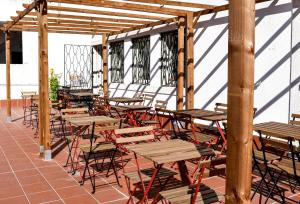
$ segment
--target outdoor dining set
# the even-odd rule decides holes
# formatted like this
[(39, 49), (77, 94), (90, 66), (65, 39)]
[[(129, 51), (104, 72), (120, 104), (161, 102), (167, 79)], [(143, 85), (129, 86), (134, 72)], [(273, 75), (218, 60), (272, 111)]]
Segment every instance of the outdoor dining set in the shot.
[[(58, 103), (50, 103), (51, 112), (50, 119), (52, 138), (58, 138), (66, 144), (68, 155), (65, 167), (70, 174), (80, 174), (80, 185), (90, 182), (93, 194), (97, 189), (97, 177), (114, 175), (115, 181), (118, 185), (126, 184), (129, 197), (126, 203), (135, 203), (137, 192), (143, 192), (138, 201), (142, 203), (157, 202), (177, 204), (225, 202), (224, 195), (207, 186), (203, 185), (202, 179), (214, 176), (226, 176), (227, 126), (227, 104), (221, 103), (216, 104), (214, 110), (199, 109), (183, 110), (168, 110), (166, 101), (158, 100), (154, 101), (155, 96), (150, 94), (142, 94), (131, 97), (104, 97), (90, 92), (74, 93), (73, 99), (83, 97), (87, 101), (84, 106), (81, 100), (78, 104), (69, 98), (62, 98)], [(265, 197), (264, 203), (271, 199), (284, 203), (288, 200), (294, 202), (284, 194), (288, 187), (292, 192), (300, 186), (300, 119), (300, 115), (293, 114), (289, 123), (267, 122), (254, 125), (253, 154), (253, 163), (252, 172), (258, 180), (253, 180), (252, 190), (253, 190), (252, 198), (259, 193), (260, 200)], [(24, 101), (24, 123), (38, 130), (37, 96), (35, 92), (23, 92), (22, 97)], [(135, 164), (136, 169), (128, 168), (129, 160)], [(147, 166), (143, 164), (144, 159), (152, 164)], [(235, 152), (239, 154), (243, 152)]]

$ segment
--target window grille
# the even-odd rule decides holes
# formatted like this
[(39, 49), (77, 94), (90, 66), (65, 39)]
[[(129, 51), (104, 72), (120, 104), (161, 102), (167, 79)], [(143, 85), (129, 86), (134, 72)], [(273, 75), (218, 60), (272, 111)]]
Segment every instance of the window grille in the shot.
[(111, 75), (111, 82), (114, 83), (123, 83), (124, 79), (124, 45), (123, 41), (119, 42), (110, 43), (110, 47), (111, 63), (111, 69), (110, 67)]
[(70, 86), (71, 89), (92, 89), (93, 80), (92, 77), (93, 66), (92, 59), (92, 48), (91, 46), (81, 45), (65, 45), (64, 48), (64, 85), (66, 86)]
[(166, 33), (161, 34), (161, 75), (162, 85), (165, 86), (176, 86), (177, 80), (177, 74), (178, 54), (178, 36), (177, 32), (170, 32)]
[(132, 65), (133, 75), (133, 83), (142, 84), (149, 84), (150, 82), (150, 37), (148, 36), (149, 37), (145, 37), (132, 40), (132, 51), (133, 61)]

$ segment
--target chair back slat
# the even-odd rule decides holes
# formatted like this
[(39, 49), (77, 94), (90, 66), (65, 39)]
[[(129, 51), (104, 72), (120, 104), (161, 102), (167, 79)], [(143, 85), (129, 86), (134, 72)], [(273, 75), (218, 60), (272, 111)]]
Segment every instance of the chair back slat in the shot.
[(72, 114), (76, 113), (78, 114), (83, 113), (87, 113), (88, 112), (88, 108), (69, 108), (65, 109), (62, 109), (61, 112), (63, 114), (74, 113)]
[(149, 134), (151, 135), (145, 135), (133, 137), (117, 138), (116, 139), (116, 144), (122, 144), (134, 142), (141, 142), (145, 141), (154, 140), (154, 138), (155, 138), (153, 134)]
[(152, 106), (153, 101), (155, 97), (155, 95), (153, 94), (144, 94), (143, 100), (144, 98), (144, 104), (142, 105), (148, 106)]
[(126, 128), (120, 129), (115, 130), (115, 134), (120, 135), (124, 134), (139, 133), (152, 131), (155, 128), (152, 126), (145, 126), (143, 127)]
[(155, 106), (155, 110), (157, 108), (162, 109), (166, 109), (167, 107), (168, 102), (167, 101), (157, 100), (156, 101), (154, 108)]

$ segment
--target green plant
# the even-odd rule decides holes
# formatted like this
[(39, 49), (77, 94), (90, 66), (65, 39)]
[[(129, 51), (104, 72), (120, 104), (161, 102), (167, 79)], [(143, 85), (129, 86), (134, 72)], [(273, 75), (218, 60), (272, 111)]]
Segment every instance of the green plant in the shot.
[(57, 91), (59, 87), (59, 81), (57, 76), (54, 72), (54, 70), (52, 67), (50, 70), (49, 85), (50, 83), (50, 100), (53, 101), (57, 101)]

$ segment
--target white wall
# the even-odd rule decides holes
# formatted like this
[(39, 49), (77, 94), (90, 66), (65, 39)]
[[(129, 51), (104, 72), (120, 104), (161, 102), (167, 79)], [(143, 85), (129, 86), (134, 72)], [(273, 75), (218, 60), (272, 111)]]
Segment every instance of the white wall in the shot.
[[(277, 121), (287, 122), (289, 116), (290, 72), (291, 66), (298, 71), (297, 64), (298, 60), (291, 64), (291, 36), (299, 36), (295, 30), (292, 34), (291, 22), (292, 6), (291, 0), (278, 0), (257, 4), (256, 27), (256, 44), (255, 50), (256, 54), (255, 69), (255, 100), (254, 105), (258, 110), (255, 122), (272, 120)], [(226, 11), (201, 17), (199, 22), (196, 26), (194, 39), (195, 45), (194, 49), (195, 57), (195, 108), (205, 108), (212, 109), (216, 102), (227, 102), (227, 75), (228, 29), (228, 12)], [(173, 26), (167, 28), (145, 29), (142, 31), (126, 34), (125, 41), (125, 73), (129, 72), (125, 77), (124, 84), (110, 84), (111, 95), (118, 96), (132, 96), (136, 90), (139, 90), (156, 94), (156, 99), (168, 100), (168, 108), (176, 108), (175, 99), (176, 93), (175, 88), (169, 87), (161, 87), (160, 72), (159, 68), (160, 46), (160, 42), (156, 43), (159, 38), (159, 33), (167, 30), (177, 28)], [(131, 44), (131, 38), (150, 34), (151, 54), (151, 69), (151, 76), (157, 71), (149, 86), (131, 84), (132, 79), (131, 72), (132, 57), (130, 48)], [(295, 112), (300, 111), (299, 102), (298, 104), (299, 94), (298, 85), (294, 85), (298, 90), (293, 94), (295, 103), (298, 108), (293, 109)], [(110, 38), (112, 41), (124, 39), (125, 34), (117, 37), (114, 36)], [(299, 37), (293, 37), (294, 45), (299, 43)], [(294, 79), (300, 76), (294, 71)]]

